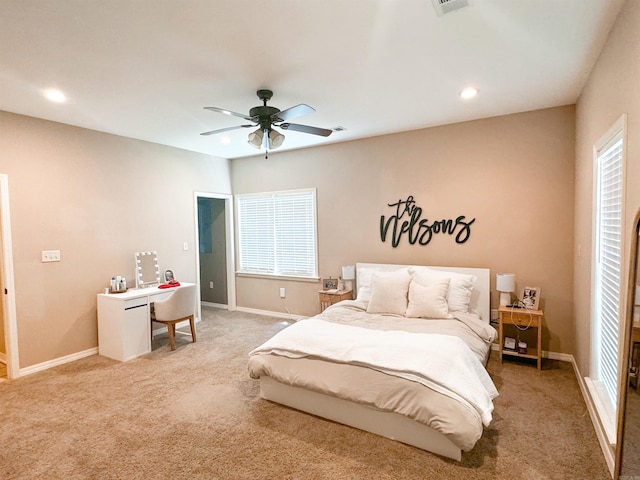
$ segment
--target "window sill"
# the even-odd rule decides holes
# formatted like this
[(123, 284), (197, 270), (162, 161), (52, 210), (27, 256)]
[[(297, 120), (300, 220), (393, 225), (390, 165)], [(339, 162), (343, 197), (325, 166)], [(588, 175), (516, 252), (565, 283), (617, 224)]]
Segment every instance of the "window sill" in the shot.
[(321, 278), (317, 277), (305, 277), (282, 275), (268, 274), (264, 274), (244, 272), (237, 271), (235, 275), (239, 277), (258, 278), (262, 279), (285, 280), (289, 281), (312, 282), (319, 282)]
[(600, 422), (605, 433), (610, 446), (614, 447), (616, 443), (616, 410), (612, 404), (608, 394), (602, 382), (585, 376), (585, 383), (590, 394)]

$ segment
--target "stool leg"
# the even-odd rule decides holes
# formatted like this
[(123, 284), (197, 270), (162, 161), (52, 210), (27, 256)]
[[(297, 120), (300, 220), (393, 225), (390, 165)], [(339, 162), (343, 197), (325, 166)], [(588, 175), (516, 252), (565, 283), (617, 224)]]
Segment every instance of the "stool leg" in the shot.
[(191, 331), (192, 339), (192, 340), (195, 344), (196, 340), (196, 336), (195, 323), (194, 317), (192, 314), (189, 318)]
[(172, 322), (167, 324), (170, 344), (170, 348), (172, 351), (175, 350), (175, 323)]

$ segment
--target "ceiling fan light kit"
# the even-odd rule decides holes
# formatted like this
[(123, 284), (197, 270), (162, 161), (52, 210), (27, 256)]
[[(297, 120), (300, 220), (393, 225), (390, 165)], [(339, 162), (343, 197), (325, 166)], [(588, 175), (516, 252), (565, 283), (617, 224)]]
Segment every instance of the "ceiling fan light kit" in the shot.
[(264, 134), (262, 130), (258, 129), (256, 131), (252, 132), (248, 135), (248, 144), (258, 149), (260, 149), (262, 146)]
[(296, 117), (315, 112), (313, 108), (305, 104), (300, 104), (281, 111), (280, 109), (266, 105), (273, 95), (272, 90), (261, 89), (256, 92), (259, 99), (263, 101), (263, 105), (251, 108), (247, 115), (216, 107), (204, 107), (205, 109), (244, 119), (253, 123), (224, 128), (201, 133), (201, 135), (210, 135), (242, 128), (259, 127), (248, 135), (248, 143), (255, 148), (275, 149), (282, 145), (285, 139), (285, 135), (272, 128), (274, 127), (327, 137), (331, 134), (333, 130), (305, 125), (293, 124), (286, 121)]

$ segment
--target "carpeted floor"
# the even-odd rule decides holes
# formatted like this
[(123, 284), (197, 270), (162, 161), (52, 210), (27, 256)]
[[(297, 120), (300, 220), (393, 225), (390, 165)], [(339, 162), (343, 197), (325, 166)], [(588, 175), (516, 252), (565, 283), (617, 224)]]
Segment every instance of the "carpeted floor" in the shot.
[(177, 350), (170, 353), (166, 338), (156, 338), (153, 353), (123, 364), (97, 355), (15, 380), (0, 383), (0, 479), (407, 479), (606, 479), (610, 477), (570, 364), (550, 361), (541, 373), (531, 366), (510, 363), (500, 364), (494, 354), (487, 367), (501, 395), (495, 401), (494, 421), (473, 450), (464, 454), (461, 463), (445, 459), (409, 446), (267, 402), (258, 397), (258, 382), (247, 377), (247, 353), (286, 325), (282, 320), (203, 307), (203, 321), (198, 324), (198, 342), (193, 345), (185, 334), (177, 338)]

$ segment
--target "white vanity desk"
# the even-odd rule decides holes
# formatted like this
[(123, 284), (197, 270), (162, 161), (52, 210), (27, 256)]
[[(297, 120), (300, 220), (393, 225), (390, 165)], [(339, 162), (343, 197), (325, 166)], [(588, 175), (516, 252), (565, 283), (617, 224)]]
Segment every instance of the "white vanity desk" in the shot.
[(180, 287), (162, 289), (155, 287), (132, 289), (122, 293), (112, 294), (99, 294), (97, 301), (99, 354), (120, 361), (127, 361), (151, 351), (151, 325), (150, 314), (151, 303), (165, 299), (175, 290), (184, 286), (194, 285), (189, 283), (181, 283)]

